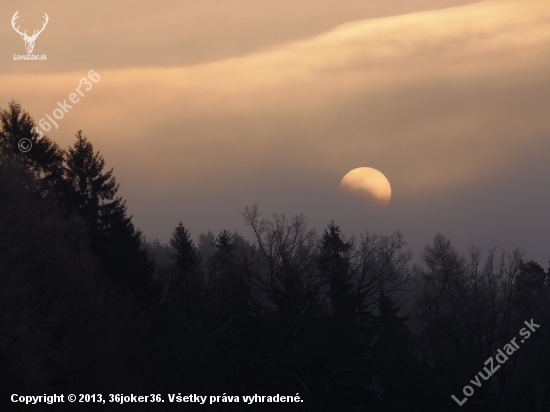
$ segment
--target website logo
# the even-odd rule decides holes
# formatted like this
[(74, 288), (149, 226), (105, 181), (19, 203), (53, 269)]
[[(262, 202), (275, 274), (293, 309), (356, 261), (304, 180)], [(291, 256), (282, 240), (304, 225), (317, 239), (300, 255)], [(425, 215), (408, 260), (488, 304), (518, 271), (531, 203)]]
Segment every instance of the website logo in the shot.
[(14, 55), (14, 60), (47, 60), (45, 55), (40, 56), (32, 55), (35, 45), (35, 41), (45, 28), (49, 20), (48, 16), (45, 12), (43, 17), (45, 20), (41, 29), (37, 30), (34, 30), (32, 35), (28, 35), (26, 29), (23, 33), (19, 30), (19, 26), (16, 27), (16, 20), (20, 17), (18, 14), (18, 10), (13, 15), (11, 23), (14, 30), (19, 34), (20, 34), (25, 43), (25, 47), (28, 54), (25, 56), (20, 55), (18, 56)]

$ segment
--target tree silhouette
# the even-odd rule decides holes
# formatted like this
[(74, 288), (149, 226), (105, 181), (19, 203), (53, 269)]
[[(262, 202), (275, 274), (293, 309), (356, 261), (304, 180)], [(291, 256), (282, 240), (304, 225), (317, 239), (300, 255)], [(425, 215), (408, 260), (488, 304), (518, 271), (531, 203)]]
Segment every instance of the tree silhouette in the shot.
[[(48, 182), (58, 186), (62, 184), (64, 175), (63, 160), (63, 152), (56, 143), (53, 142), (45, 136), (40, 139), (38, 135), (32, 131), (35, 126), (34, 121), (30, 115), (22, 109), (21, 105), (12, 100), (6, 109), (0, 110), (0, 149), (4, 155), (16, 158), (25, 165), (27, 169), (39, 177), (44, 178)], [(32, 143), (32, 149), (24, 154), (19, 148), (18, 144), (22, 139), (29, 139)]]
[(167, 272), (164, 280), (165, 284), (165, 300), (170, 305), (177, 305), (179, 310), (183, 310), (189, 321), (196, 322), (200, 310), (202, 299), (202, 279), (199, 266), (201, 262), (201, 256), (191, 238), (190, 234), (181, 221), (174, 230), (170, 239), (170, 245), (174, 251), (171, 255), (173, 263)]
[[(550, 274), (534, 261), (525, 261), (522, 250), (483, 253), (474, 245), (461, 254), (443, 234), (436, 235), (410, 271), (412, 256), (400, 231), (387, 235), (368, 233), (349, 238), (332, 221), (319, 237), (301, 214), (288, 219), (283, 213), (263, 218), (256, 204), (244, 210), (243, 217), (251, 236), (247, 238), (237, 232), (203, 233), (196, 247), (183, 223), (174, 228), (168, 245), (144, 240), (128, 214), (113, 172), (80, 130), (73, 145), (65, 152), (47, 138), (38, 139), (31, 116), (13, 101), (0, 114), (0, 381), (0, 410), (24, 410), (24, 406), (9, 401), (10, 394), (71, 393), (181, 393), (181, 389), (201, 395), (286, 395), (299, 393), (304, 402), (292, 406), (308, 412), (347, 410), (382, 412), (439, 411), (452, 404), (451, 394), (459, 395), (498, 350), (503, 348), (531, 320), (542, 327), (521, 343), (521, 348), (475, 391), (475, 395), (458, 411), (484, 410), (550, 412)], [(117, 405), (121, 411), (149, 411), (151, 404)], [(16, 145), (21, 138), (29, 138), (35, 146), (25, 154)], [(224, 404), (222, 410), (243, 410), (242, 404)], [(179, 404), (165, 402), (162, 410), (180, 410)], [(82, 403), (78, 410), (95, 411), (95, 405)], [(69, 404), (58, 404), (59, 411), (71, 411)], [(203, 406), (188, 404), (187, 410), (202, 410)], [(412, 290), (411, 275), (416, 274), (416, 290)]]
[(217, 249), (214, 244), (216, 237), (210, 230), (206, 233), (202, 233), (199, 235), (197, 248), (202, 257), (202, 268), (205, 272), (208, 268), (209, 262), (209, 258), (214, 255)]
[(91, 225), (92, 231), (98, 231), (105, 226), (107, 217), (122, 203), (121, 199), (115, 196), (119, 188), (113, 175), (113, 169), (104, 173), (105, 161), (99, 152), (95, 153), (91, 142), (83, 135), (81, 130), (76, 133), (76, 142), (68, 151), (66, 158), (66, 178), (70, 185), (74, 203), (78, 211)]
[(179, 276), (183, 276), (197, 268), (200, 262), (201, 257), (197, 249), (190, 238), (190, 234), (181, 222), (180, 222), (174, 231), (170, 240), (170, 244), (174, 250), (174, 252), (172, 256), (174, 260), (174, 268)]
[[(126, 290), (116, 285), (100, 273), (100, 266), (90, 247), (87, 223), (79, 216), (60, 209), (56, 192), (53, 187), (44, 190), (42, 180), (28, 171), (19, 159), (8, 158), (0, 153), (0, 302), (0, 383), (0, 410), (22, 410), (10, 401), (9, 392), (33, 392), (52, 393), (93, 391), (97, 393), (107, 390), (123, 390), (133, 365), (141, 365), (143, 357), (143, 331), (149, 327), (142, 310), (130, 299)], [(146, 379), (133, 375), (133, 385), (137, 387)], [(60, 404), (59, 411), (70, 411)]]
[(353, 245), (351, 241), (345, 242), (342, 238), (342, 234), (338, 226), (331, 222), (323, 234), (321, 247), (319, 257), (319, 269), (322, 276), (327, 279), (329, 286), (329, 290), (328, 294), (330, 298), (333, 315), (341, 321), (349, 321), (353, 319), (355, 307), (358, 305), (353, 302), (354, 297), (350, 295), (351, 287), (350, 260)]
[(153, 265), (141, 243), (141, 232), (135, 229), (131, 217), (127, 216), (125, 202), (116, 195), (119, 187), (113, 174), (113, 169), (104, 173), (105, 161), (99, 152), (95, 153), (92, 143), (79, 131), (76, 135), (76, 142), (68, 151), (66, 158), (66, 178), (74, 205), (79, 214), (88, 222), (91, 235), (92, 247), (102, 263), (102, 268), (114, 278), (129, 284), (141, 295), (146, 294), (147, 283), (153, 272)]
[(229, 313), (234, 319), (243, 317), (247, 311), (250, 300), (250, 283), (247, 274), (247, 270), (246, 263), (237, 249), (238, 247), (232, 234), (224, 229), (216, 238), (214, 245), (216, 249), (215, 253), (210, 259), (210, 263), (208, 269), (208, 283), (209, 303), (212, 310), (218, 316), (228, 318)]

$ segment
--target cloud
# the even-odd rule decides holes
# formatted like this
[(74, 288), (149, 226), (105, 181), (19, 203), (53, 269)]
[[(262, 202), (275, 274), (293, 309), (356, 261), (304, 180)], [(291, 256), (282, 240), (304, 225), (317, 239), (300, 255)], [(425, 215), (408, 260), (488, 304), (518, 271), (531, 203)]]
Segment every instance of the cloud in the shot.
[[(191, 0), (183, 2), (176, 0), (164, 0), (157, 2), (121, 0), (114, 2), (91, 0), (84, 3), (50, 0), (47, 4), (37, 1), (4, 0), (0, 12), (0, 21), (9, 22), (14, 12), (20, 9), (22, 27), (40, 27), (40, 18), (46, 11), (52, 20), (37, 44), (37, 53), (47, 53), (49, 60), (37, 70), (36, 65), (21, 65), (8, 58), (0, 61), (0, 72), (30, 72), (45, 71), (49, 73), (76, 70), (87, 70), (100, 64), (102, 69), (150, 65), (160, 67), (199, 64), (242, 55), (295, 39), (315, 36), (348, 21), (400, 14), (408, 12), (468, 3), (473, 0), (372, 0), (367, 2), (360, 0), (286, 0), (268, 1), (232, 0)], [(7, 49), (22, 50), (22, 43), (8, 23), (0, 27), (0, 36), (6, 39)]]

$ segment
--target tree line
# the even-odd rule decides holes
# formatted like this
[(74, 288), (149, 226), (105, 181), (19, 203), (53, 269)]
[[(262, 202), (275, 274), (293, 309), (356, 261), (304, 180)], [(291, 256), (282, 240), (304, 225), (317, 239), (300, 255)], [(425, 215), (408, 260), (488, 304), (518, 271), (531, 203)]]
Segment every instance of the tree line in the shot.
[[(134, 227), (113, 172), (85, 135), (77, 131), (74, 144), (65, 151), (47, 137), (39, 139), (33, 134), (34, 120), (13, 100), (0, 114), (0, 378), (3, 410), (21, 410), (25, 407), (8, 402), (10, 394), (87, 393), (238, 395), (300, 395), (304, 403), (283, 406), (306, 411), (444, 411), (459, 407), (450, 395), (463, 399), (463, 388), (494, 354), (519, 333), (525, 320), (533, 320), (542, 327), (488, 379), (459, 410), (549, 412), (550, 374), (550, 290), (548, 274), (537, 262), (525, 261), (523, 252), (482, 251), (473, 246), (463, 255), (438, 233), (415, 262), (401, 232), (347, 237), (333, 221), (319, 234), (308, 226), (304, 216), (262, 215), (256, 204), (245, 208), (242, 215), (251, 235), (234, 232), (202, 233), (196, 245), (183, 222), (175, 226), (169, 244), (148, 240)], [(180, 410), (179, 404), (117, 406), (118, 410)], [(215, 410), (265, 410), (267, 405), (223, 404)], [(16, 145), (23, 137), (33, 142), (32, 150), (23, 154)], [(98, 410), (97, 405), (78, 404), (78, 410)], [(73, 410), (70, 405), (59, 404), (56, 410)], [(199, 409), (190, 403), (185, 410)]]

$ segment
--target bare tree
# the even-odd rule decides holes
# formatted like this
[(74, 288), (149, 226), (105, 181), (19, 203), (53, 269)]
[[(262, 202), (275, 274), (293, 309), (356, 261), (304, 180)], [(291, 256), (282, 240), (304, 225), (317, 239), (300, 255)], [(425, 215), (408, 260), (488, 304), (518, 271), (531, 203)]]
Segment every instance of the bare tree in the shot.
[(413, 252), (402, 250), (406, 244), (400, 231), (387, 236), (373, 234), (361, 235), (360, 242), (353, 255), (351, 261), (353, 285), (352, 293), (358, 296), (358, 313), (372, 312), (379, 302), (380, 294), (384, 293), (391, 296), (400, 291), (406, 290), (411, 278), (409, 267)]
[(295, 322), (316, 304), (324, 283), (316, 270), (317, 266), (316, 256), (319, 245), (316, 231), (307, 229), (307, 223), (303, 215), (295, 216), (290, 220), (283, 214), (274, 214), (272, 219), (260, 219), (261, 215), (256, 204), (251, 207), (246, 207), (243, 215), (246, 224), (252, 228), (255, 241), (256, 253), (251, 277), (254, 287), (255, 295), (265, 312), (275, 309), (282, 318)]

